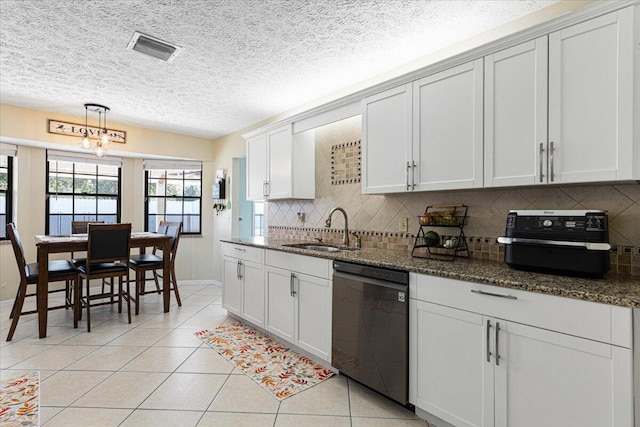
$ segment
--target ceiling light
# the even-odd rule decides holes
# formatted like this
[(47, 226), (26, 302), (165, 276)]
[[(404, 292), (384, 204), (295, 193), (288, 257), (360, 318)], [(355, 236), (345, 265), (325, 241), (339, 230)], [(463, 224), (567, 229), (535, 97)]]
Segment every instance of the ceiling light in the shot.
[[(106, 153), (105, 146), (110, 143), (109, 134), (107, 128), (107, 111), (111, 111), (109, 107), (100, 104), (90, 103), (84, 104), (85, 110), (85, 126), (83, 134), (82, 145), (83, 148), (90, 149), (99, 157), (103, 157)], [(97, 131), (89, 130), (88, 125), (88, 112), (90, 111), (98, 114), (98, 127)], [(102, 117), (104, 113), (104, 120)]]
[(135, 31), (132, 38), (127, 47), (128, 50), (133, 50), (146, 55), (168, 62), (172, 62), (178, 54), (182, 48), (176, 45), (164, 41), (155, 37), (151, 36)]

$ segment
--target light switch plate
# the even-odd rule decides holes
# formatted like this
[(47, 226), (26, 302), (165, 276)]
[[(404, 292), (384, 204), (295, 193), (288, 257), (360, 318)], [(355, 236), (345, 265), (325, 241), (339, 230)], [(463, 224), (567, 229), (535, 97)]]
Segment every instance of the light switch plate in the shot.
[(399, 231), (402, 232), (406, 233), (408, 230), (408, 218), (404, 217), (406, 218), (400, 218), (399, 225)]

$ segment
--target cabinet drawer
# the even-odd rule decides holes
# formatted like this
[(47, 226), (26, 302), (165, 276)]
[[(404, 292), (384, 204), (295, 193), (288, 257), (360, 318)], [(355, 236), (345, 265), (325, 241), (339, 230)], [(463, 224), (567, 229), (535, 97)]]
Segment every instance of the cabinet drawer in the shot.
[(249, 261), (261, 264), (263, 263), (263, 254), (264, 250), (260, 248), (229, 243), (223, 243), (223, 255), (247, 261)]
[(331, 261), (327, 259), (317, 258), (308, 256), (300, 255), (277, 251), (268, 250), (266, 254), (266, 263), (267, 265), (301, 273), (308, 275), (329, 279), (331, 278)]
[(628, 308), (518, 290), (412, 273), (410, 277), (410, 297), (420, 300), (456, 308), (494, 317), (585, 338), (621, 346), (631, 349), (631, 310)]

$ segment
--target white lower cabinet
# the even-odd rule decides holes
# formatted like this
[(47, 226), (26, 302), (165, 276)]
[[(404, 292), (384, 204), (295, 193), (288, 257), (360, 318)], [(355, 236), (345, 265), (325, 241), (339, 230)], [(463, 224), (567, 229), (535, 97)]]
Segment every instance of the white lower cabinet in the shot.
[[(556, 314), (550, 309), (559, 297), (495, 288), (447, 279), (416, 275), (412, 278), (410, 308), (410, 401), (418, 408), (455, 426), (531, 427), (536, 426), (596, 426), (633, 427), (632, 351), (630, 347), (631, 312), (624, 308), (567, 299), (567, 309)], [(559, 319), (558, 330), (564, 330), (563, 319), (570, 320), (577, 311), (594, 309), (594, 317), (612, 332), (603, 342), (524, 324), (534, 316), (533, 311), (546, 311), (551, 320)], [(463, 308), (473, 306), (475, 311), (444, 305), (447, 300), (447, 286)], [(513, 319), (499, 318), (492, 314), (513, 312)], [(427, 301), (432, 290), (435, 302)], [(435, 282), (430, 290), (430, 280)], [(502, 310), (502, 305), (512, 307)]]
[(222, 305), (227, 311), (243, 318), (260, 327), (264, 327), (265, 307), (264, 273), (263, 260), (264, 250), (257, 248), (233, 244), (223, 243), (223, 296)]
[(330, 279), (331, 266), (329, 260), (298, 255), (275, 251), (267, 251), (266, 284), (266, 316), (265, 329), (270, 332), (326, 361), (330, 361), (331, 339), (331, 305), (332, 283)]

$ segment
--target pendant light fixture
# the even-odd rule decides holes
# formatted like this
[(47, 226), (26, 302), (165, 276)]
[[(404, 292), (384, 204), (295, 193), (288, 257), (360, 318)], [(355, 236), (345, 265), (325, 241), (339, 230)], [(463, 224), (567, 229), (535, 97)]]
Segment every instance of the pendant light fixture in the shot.
[[(90, 103), (84, 104), (85, 110), (85, 125), (82, 142), (82, 147), (88, 149), (92, 149), (96, 156), (103, 157), (106, 153), (105, 146), (111, 142), (109, 138), (107, 127), (107, 111), (111, 111), (109, 107), (100, 104)], [(98, 113), (98, 130), (89, 130), (88, 123), (88, 112), (90, 111), (94, 113)]]

